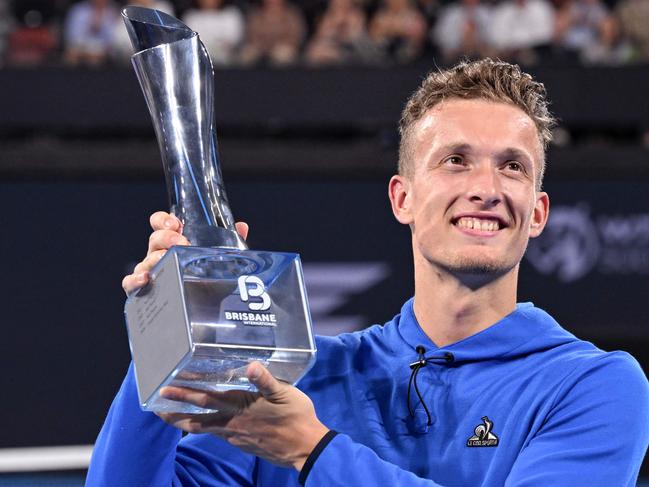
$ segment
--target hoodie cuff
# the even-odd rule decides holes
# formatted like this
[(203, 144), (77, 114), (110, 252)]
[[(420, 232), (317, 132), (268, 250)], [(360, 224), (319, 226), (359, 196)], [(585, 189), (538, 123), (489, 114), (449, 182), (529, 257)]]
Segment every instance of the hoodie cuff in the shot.
[(298, 479), (300, 485), (303, 486), (305, 485), (307, 478), (315, 462), (322, 452), (331, 441), (331, 440), (339, 433), (333, 430), (329, 430), (318, 443), (308, 457), (303, 466), (300, 472)]

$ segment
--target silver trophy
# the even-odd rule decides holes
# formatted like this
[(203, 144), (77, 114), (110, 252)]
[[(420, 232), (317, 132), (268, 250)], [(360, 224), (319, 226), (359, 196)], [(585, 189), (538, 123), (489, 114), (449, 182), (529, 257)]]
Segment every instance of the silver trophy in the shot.
[(313, 365), (316, 352), (299, 254), (249, 250), (236, 231), (222, 181), (214, 123), (213, 68), (209, 56), (198, 35), (177, 19), (158, 11), (140, 7), (126, 7), (122, 13), (135, 52), (132, 61), (152, 118), (163, 162), (171, 210), (183, 223), (183, 231), (192, 247), (173, 246), (150, 272), (150, 284), (127, 298), (125, 312), (131, 352), (134, 362), (141, 408), (148, 411), (197, 413), (209, 411), (189, 404), (164, 399), (159, 394), (160, 388), (169, 385), (205, 390), (254, 389), (245, 376), (245, 369), (252, 360), (261, 361), (275, 377), (293, 384)]

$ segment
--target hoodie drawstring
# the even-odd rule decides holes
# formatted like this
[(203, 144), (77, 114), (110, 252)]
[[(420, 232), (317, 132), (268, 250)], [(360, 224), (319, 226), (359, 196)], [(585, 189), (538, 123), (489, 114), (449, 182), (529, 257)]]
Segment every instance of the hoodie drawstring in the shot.
[(417, 376), (420, 370), (429, 363), (434, 363), (439, 360), (443, 360), (447, 362), (452, 362), (454, 359), (453, 353), (447, 352), (439, 356), (425, 356), (425, 348), (421, 345), (417, 345), (416, 350), (419, 357), (418, 360), (410, 364), (411, 372), (408, 386), (407, 399), (408, 408), (410, 416), (414, 418), (414, 410), (412, 409), (410, 397), (413, 383), (416, 394), (426, 413), (427, 417), (427, 424), (429, 427), (432, 423), (432, 418), (429, 410), (419, 390), (417, 382)]

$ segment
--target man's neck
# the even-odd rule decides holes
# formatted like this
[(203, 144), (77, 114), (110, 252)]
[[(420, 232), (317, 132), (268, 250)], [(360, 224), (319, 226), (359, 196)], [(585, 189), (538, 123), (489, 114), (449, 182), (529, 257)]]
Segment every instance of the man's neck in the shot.
[(473, 335), (489, 327), (513, 311), (516, 306), (516, 295), (518, 272), (518, 266), (506, 274), (478, 286), (470, 286), (458, 277), (430, 266), (416, 266), (415, 283), (414, 313), (420, 326), (430, 339), (440, 348)]

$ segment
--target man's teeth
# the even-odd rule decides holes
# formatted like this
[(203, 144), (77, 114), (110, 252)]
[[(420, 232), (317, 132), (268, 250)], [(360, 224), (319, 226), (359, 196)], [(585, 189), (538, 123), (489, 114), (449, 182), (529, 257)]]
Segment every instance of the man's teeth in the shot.
[(500, 229), (499, 221), (495, 220), (487, 219), (482, 219), (471, 217), (462, 217), (457, 221), (456, 225), (460, 227), (479, 230), (484, 231), (496, 231)]

